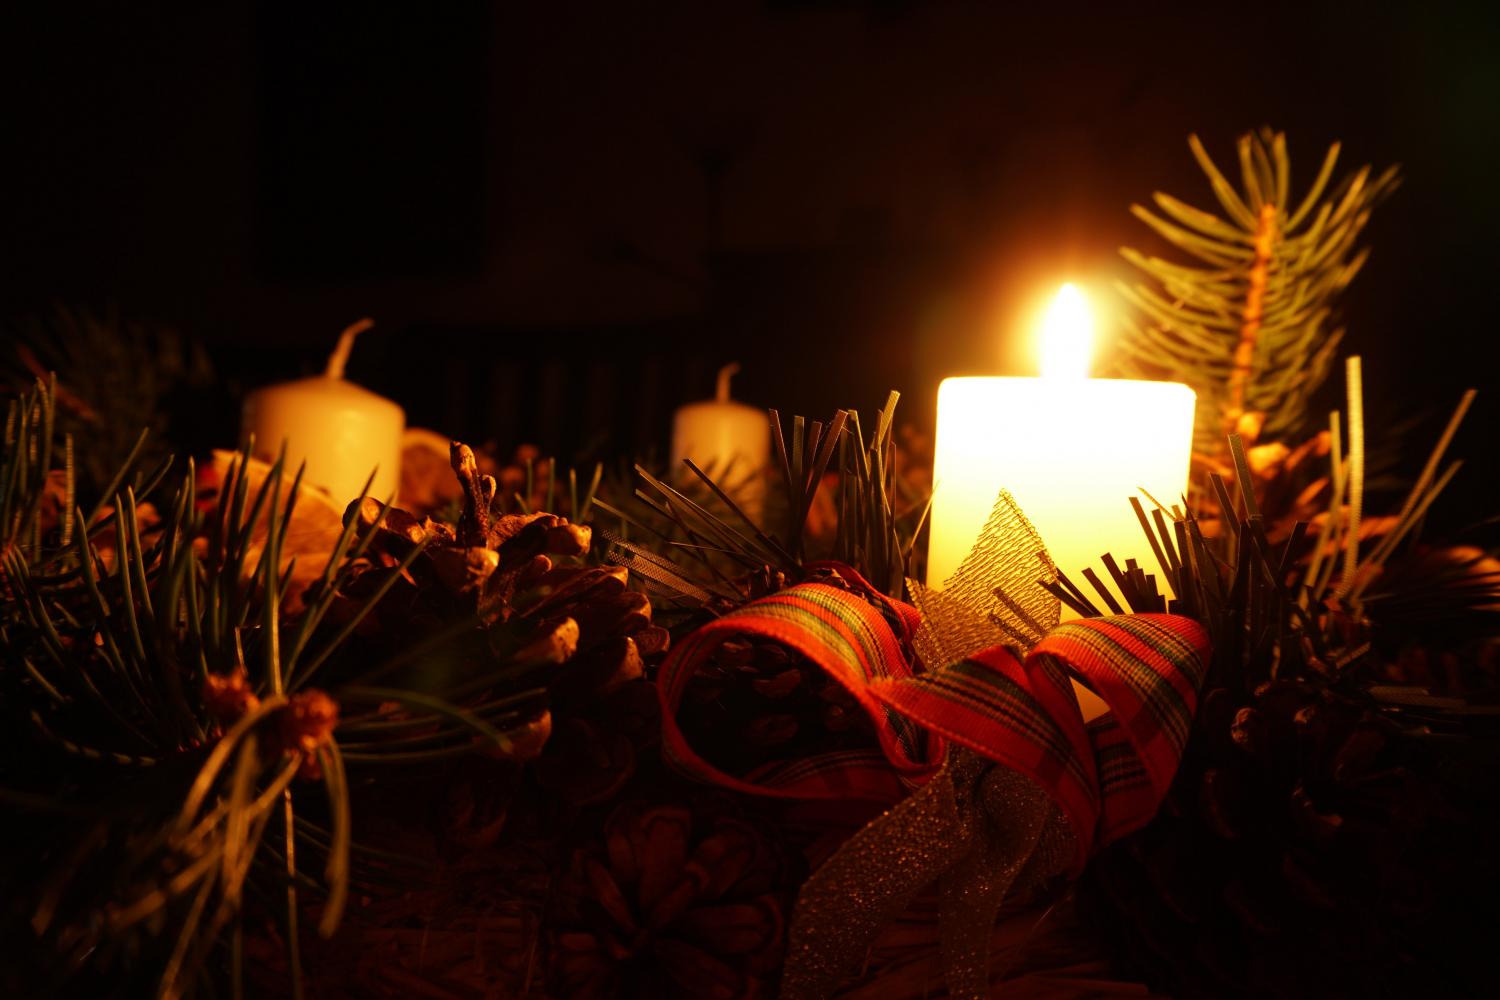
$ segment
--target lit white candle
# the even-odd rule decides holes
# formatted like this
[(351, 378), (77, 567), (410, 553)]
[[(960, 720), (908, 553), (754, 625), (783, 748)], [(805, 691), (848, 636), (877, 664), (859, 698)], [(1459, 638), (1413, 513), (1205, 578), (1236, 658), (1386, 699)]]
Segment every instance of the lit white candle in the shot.
[(1129, 500), (1143, 489), (1166, 505), (1178, 502), (1188, 483), (1195, 395), (1188, 386), (1176, 383), (1086, 378), (1093, 328), (1086, 301), (1076, 287), (1065, 284), (1048, 314), (1043, 331), (1042, 378), (974, 377), (944, 379), (939, 389), (927, 583), (940, 587), (972, 548), (1002, 488), (1007, 489), (1037, 530), (1058, 568), (1090, 595), (1081, 571), (1091, 566), (1107, 580), (1099, 558), (1107, 551), (1123, 566), (1132, 557), (1168, 592)]
[(730, 400), (730, 379), (740, 368), (735, 362), (721, 368), (718, 374), (715, 399), (688, 404), (678, 409), (674, 415), (670, 466), (672, 475), (680, 480), (696, 478), (683, 467), (683, 458), (690, 459), (702, 470), (717, 477), (727, 477), (731, 495), (755, 512), (763, 502), (764, 486), (761, 476), (769, 458), (770, 440), (769, 420), (766, 411)]
[(300, 463), (306, 462), (305, 482), (327, 489), (337, 503), (345, 504), (356, 498), (372, 471), (376, 472), (370, 495), (382, 499), (394, 494), (399, 481), (404, 411), (394, 402), (344, 380), (343, 373), (355, 337), (373, 324), (368, 318), (350, 326), (343, 333), (323, 375), (264, 387), (247, 396), (242, 415), (242, 445), (253, 435), (255, 456), (273, 462), (284, 440), (287, 448), (287, 476), (291, 476)]

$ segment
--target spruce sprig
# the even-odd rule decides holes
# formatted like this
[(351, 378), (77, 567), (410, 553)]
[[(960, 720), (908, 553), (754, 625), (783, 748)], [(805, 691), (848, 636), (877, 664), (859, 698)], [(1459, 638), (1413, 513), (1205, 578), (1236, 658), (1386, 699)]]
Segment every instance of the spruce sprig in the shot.
[(1302, 430), (1309, 398), (1328, 376), (1344, 331), (1337, 323), (1337, 300), (1369, 258), (1359, 239), (1375, 207), (1400, 184), (1397, 166), (1375, 174), (1368, 165), (1332, 183), (1341, 146), (1332, 144), (1307, 194), (1293, 201), (1285, 134), (1264, 129), (1240, 137), (1237, 149), (1241, 180), (1238, 190), (1212, 160), (1196, 135), (1189, 138), (1190, 149), (1209, 181), (1223, 215), (1203, 211), (1160, 191), (1153, 196), (1154, 208), (1132, 205), (1132, 213), (1195, 263), (1169, 261), (1126, 247), (1120, 253), (1140, 272), (1140, 280), (1116, 285), (1128, 305), (1119, 346), (1123, 373), (1135, 377), (1167, 377), (1188, 382), (1199, 394), (1195, 433), (1198, 452), (1225, 462), (1228, 434), (1283, 436)]

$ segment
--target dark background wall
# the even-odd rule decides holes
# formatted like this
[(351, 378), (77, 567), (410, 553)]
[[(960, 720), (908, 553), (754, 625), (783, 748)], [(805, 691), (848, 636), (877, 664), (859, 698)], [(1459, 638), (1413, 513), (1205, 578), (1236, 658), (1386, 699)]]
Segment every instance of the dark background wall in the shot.
[[(907, 418), (928, 421), (938, 378), (964, 370), (1023, 371), (1024, 315), (1065, 278), (1105, 291), (1124, 271), (1115, 248), (1146, 239), (1126, 208), (1161, 188), (1210, 208), (1211, 197), (1183, 141), (1194, 130), (1227, 162), (1237, 133), (1266, 123), (1288, 130), (1297, 180), (1305, 185), (1328, 141), (1344, 140), (1347, 164), (1402, 162), (1407, 182), (1369, 229), (1376, 255), (1346, 301), (1350, 347), (1366, 354), (1373, 418), (1444, 413), (1464, 385), (1494, 389), (1493, 241), (1500, 228), (1500, 185), (1495, 184), (1500, 32), (1493, 11), (1371, 5), (1117, 5), (743, 0), (722, 3), (69, 5), (37, 3), (5, 15), (5, 245), (0, 315), (19, 318), (57, 301), (103, 303), (204, 339), (231, 385), (215, 423), (232, 433), (236, 390), (317, 366), (343, 324), (368, 313), (380, 324), (356, 356), (350, 374), (407, 404), (413, 420), (476, 439), (532, 440), (565, 452), (659, 448), (672, 406), (708, 393), (718, 363), (743, 360), (740, 394), (753, 402), (820, 416), (837, 405), (875, 406), (892, 386), (905, 391)], [(1462, 445), (1485, 469), (1495, 406), (1484, 403)]]

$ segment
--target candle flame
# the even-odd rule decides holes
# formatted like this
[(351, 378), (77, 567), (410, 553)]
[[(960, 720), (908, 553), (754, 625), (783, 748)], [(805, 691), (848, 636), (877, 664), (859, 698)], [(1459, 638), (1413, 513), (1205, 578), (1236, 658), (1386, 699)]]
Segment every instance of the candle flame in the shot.
[(1042, 325), (1041, 376), (1051, 378), (1085, 378), (1088, 372), (1093, 336), (1093, 319), (1087, 299), (1079, 288), (1071, 283), (1064, 283), (1046, 314)]

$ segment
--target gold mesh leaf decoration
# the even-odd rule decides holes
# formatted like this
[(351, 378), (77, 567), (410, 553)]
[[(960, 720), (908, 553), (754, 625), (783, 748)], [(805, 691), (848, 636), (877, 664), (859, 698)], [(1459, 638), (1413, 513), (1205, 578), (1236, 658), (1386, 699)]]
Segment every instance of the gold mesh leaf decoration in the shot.
[(977, 542), (951, 577), (937, 590), (910, 579), (906, 582), (914, 605), (921, 611), (923, 623), (913, 640), (918, 655), (929, 670), (939, 669), (982, 649), (1001, 644), (1029, 649), (1060, 621), (1059, 600), (1037, 582), (1056, 582), (1056, 569), (1039, 535), (1008, 490), (1001, 490)]

